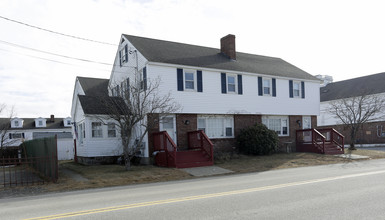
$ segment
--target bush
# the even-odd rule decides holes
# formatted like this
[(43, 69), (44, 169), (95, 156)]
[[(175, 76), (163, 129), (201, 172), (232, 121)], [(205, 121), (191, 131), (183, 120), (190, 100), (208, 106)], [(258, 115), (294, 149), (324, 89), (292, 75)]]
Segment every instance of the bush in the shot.
[(277, 151), (279, 142), (278, 135), (273, 131), (268, 129), (265, 125), (261, 124), (256, 124), (255, 126), (244, 129), (243, 128), (237, 138), (237, 142), (241, 153), (245, 154), (262, 155), (266, 155), (271, 154)]

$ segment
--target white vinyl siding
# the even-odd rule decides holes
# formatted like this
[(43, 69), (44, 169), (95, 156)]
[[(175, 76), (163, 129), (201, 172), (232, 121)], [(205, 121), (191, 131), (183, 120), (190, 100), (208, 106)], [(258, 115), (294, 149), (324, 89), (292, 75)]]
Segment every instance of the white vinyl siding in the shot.
[(198, 130), (203, 130), (209, 138), (230, 138), (234, 137), (234, 133), (233, 116), (198, 116)]

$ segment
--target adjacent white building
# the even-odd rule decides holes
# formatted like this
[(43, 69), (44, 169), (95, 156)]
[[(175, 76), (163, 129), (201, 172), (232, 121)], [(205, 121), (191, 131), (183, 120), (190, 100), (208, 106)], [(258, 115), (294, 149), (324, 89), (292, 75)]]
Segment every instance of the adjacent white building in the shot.
[(8, 147), (18, 147), (22, 142), (35, 139), (42, 138), (51, 137), (57, 135), (58, 159), (61, 160), (69, 160), (74, 158), (73, 138), (71, 133), (72, 127), (72, 120), (70, 117), (64, 118), (56, 118), (52, 114), (50, 118), (21, 118), (15, 117), (10, 119), (8, 118), (0, 118), (0, 123), (4, 125), (8, 126), (8, 128), (3, 130), (5, 131), (3, 146)]

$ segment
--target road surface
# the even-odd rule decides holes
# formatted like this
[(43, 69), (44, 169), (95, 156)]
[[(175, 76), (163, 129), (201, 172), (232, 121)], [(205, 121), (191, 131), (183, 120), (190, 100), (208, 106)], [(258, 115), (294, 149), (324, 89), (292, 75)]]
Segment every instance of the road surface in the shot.
[(341, 164), (277, 170), (250, 174), (230, 175), (189, 180), (89, 190), (10, 199), (0, 199), (0, 219), (157, 219), (322, 219), (385, 219), (385, 160), (366, 160), (366, 161)]

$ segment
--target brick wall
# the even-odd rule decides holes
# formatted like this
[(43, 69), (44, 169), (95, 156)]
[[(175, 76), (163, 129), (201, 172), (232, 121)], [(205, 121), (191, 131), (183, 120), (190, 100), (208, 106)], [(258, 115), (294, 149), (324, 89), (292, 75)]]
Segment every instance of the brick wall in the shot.
[(261, 115), (234, 115), (234, 131), (235, 137), (237, 137), (242, 129), (253, 126), (254, 125), (258, 123), (262, 123), (262, 119)]
[(149, 153), (150, 158), (153, 152), (154, 152), (153, 139), (153, 133), (159, 132), (159, 114), (148, 114), (147, 121), (148, 126), (150, 126), (150, 128), (148, 131), (148, 139)]
[(191, 131), (196, 131), (197, 129), (197, 114), (177, 114), (176, 117), (177, 138), (177, 143), (178, 149), (183, 150), (188, 149), (188, 138), (187, 133)]

